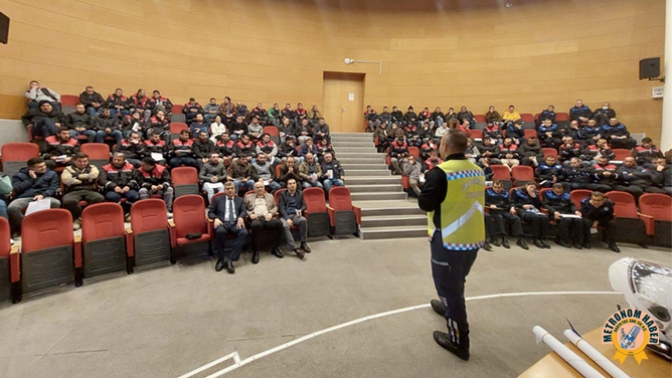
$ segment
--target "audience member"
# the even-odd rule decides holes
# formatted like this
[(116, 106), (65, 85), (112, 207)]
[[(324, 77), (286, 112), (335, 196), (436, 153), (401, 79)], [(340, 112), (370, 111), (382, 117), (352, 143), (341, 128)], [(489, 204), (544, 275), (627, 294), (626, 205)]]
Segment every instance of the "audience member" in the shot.
[(287, 184), (290, 179), (294, 179), (298, 183), (300, 182), (302, 177), (301, 173), (300, 168), (293, 157), (288, 157), (284, 164), (280, 165), (279, 172), (279, 176), (277, 180), (282, 188), (287, 187)]
[(377, 152), (386, 152), (388, 147), (389, 147), (389, 143), (388, 139), (391, 135), (388, 131), (388, 123), (383, 121), (380, 126), (375, 129), (374, 134), (374, 139), (377, 138), (376, 142), (376, 146)]
[(597, 158), (597, 163), (592, 166), (593, 172), (593, 183), (588, 185), (588, 189), (604, 193), (610, 191), (613, 187), (619, 183), (619, 176), (617, 172), (617, 166), (610, 163), (606, 156), (601, 156)]
[(513, 123), (517, 121), (521, 120), (521, 117), (517, 110), (515, 110), (515, 106), (513, 105), (509, 105), (508, 109), (504, 113), (502, 117), (503, 122), (509, 123)]
[(374, 131), (375, 131), (380, 123), (378, 115), (375, 109), (374, 109), (369, 105), (368, 104), (364, 113), (364, 117), (367, 123), (367, 130)]
[(103, 107), (110, 109), (110, 113), (112, 117), (122, 118), (126, 116), (130, 115), (128, 99), (127, 97), (123, 95), (123, 91), (121, 88), (117, 88), (114, 93), (109, 95)]
[(391, 143), (390, 148), (389, 154), (392, 166), (393, 166), (393, 174), (398, 175), (402, 174), (400, 163), (409, 155), (408, 144), (402, 138), (398, 138), (393, 142)]
[(403, 164), (403, 175), (408, 176), (410, 188), (414, 191), (416, 195), (420, 195), (421, 191), (420, 187), (424, 181), (424, 173), (422, 163), (415, 161), (415, 157), (410, 154)]
[[(322, 183), (318, 180), (322, 177), (322, 173), (321, 166), (317, 162), (312, 153), (307, 153), (304, 161), (300, 164), (299, 169), (299, 173), (301, 184), (303, 188), (307, 188), (314, 187), (323, 188)], [(292, 160), (294, 159), (289, 157), (287, 160)]]
[(562, 143), (559, 148), (559, 157), (565, 166), (569, 166), (569, 163), (572, 158), (588, 159), (588, 151), (582, 147), (580, 143), (574, 141), (573, 137), (569, 136), (565, 136)]
[(307, 119), (303, 118), (300, 122), (297, 130), (298, 132), (299, 133), (294, 135), (297, 136), (299, 144), (300, 143), (304, 143), (308, 140), (313, 140), (313, 131)]
[(145, 129), (146, 131), (145, 123), (142, 119), (142, 114), (138, 111), (134, 111), (130, 116), (123, 119), (121, 127), (123, 136), (127, 139), (130, 135), (132, 131), (142, 135), (145, 135)]
[[(268, 116), (267, 112), (263, 107), (262, 103), (258, 103), (250, 112), (250, 115), (253, 120), (256, 116), (259, 121), (259, 123), (263, 126), (267, 124), (268, 120)], [(313, 109), (316, 109), (316, 105), (314, 105)]]
[(126, 202), (121, 204), (127, 216), (127, 221), (131, 221), (129, 212), (131, 205), (139, 199), (139, 195), (138, 190), (141, 179), (139, 173), (131, 163), (127, 162), (123, 153), (115, 153), (112, 158), (112, 162), (105, 165), (101, 168), (99, 178), (99, 184), (107, 202), (121, 203), (122, 198), (126, 199)]
[(248, 159), (243, 158), (239, 159), (234, 159), (231, 164), (230, 169), (230, 176), (234, 181), (236, 193), (240, 193), (240, 186), (244, 185), (247, 191), (253, 190), (255, 182), (258, 178), (256, 172), (253, 168)]
[(300, 158), (300, 153), (295, 144), (295, 139), (292, 137), (288, 137), (282, 144), (279, 151), (277, 156), (284, 162), (289, 156), (293, 157)]
[(189, 131), (190, 131), (192, 135), (196, 136), (202, 131), (206, 132), (206, 135), (209, 135), (209, 127), (208, 123), (205, 122), (203, 115), (199, 113), (194, 118), (192, 122), (190, 123), (189, 127)]
[(293, 111), (290, 103), (286, 103), (285, 108), (283, 108), (281, 112), (282, 116), (290, 120), (290, 124), (297, 124), (296, 119), (296, 113)]
[(521, 164), (535, 167), (539, 165), (538, 159), (543, 158), (543, 151), (536, 137), (531, 136), (527, 139), (526, 143), (522, 143), (518, 149), (518, 153), (521, 157)]
[(96, 137), (96, 131), (93, 130), (93, 118), (87, 113), (84, 104), (78, 103), (75, 107), (75, 112), (68, 114), (66, 122), (70, 135), (77, 140), (80, 135), (84, 135), (90, 143), (94, 142)]
[(315, 146), (312, 139), (307, 139), (306, 138), (305, 143), (301, 144), (300, 149), (300, 157), (305, 160), (305, 155), (310, 152), (311, 153), (316, 156), (317, 156), (319, 151), (318, 150), (317, 146)]
[(171, 138), (170, 125), (170, 121), (166, 115), (164, 110), (159, 109), (154, 116), (151, 116), (149, 120), (146, 124), (146, 137), (149, 138), (154, 132), (158, 132), (162, 137), (165, 141), (169, 142)]
[(320, 119), (324, 119), (320, 111), (319, 110), (317, 105), (313, 105), (311, 109), (311, 110), (308, 111), (308, 116), (310, 123), (314, 126), (319, 123)]
[(228, 135), (227, 127), (222, 122), (221, 116), (217, 115), (216, 115), (210, 125), (210, 138), (215, 144), (220, 138), (220, 137), (223, 133), (227, 133)]
[(179, 138), (172, 140), (172, 150), (170, 154), (171, 157), (169, 163), (172, 168), (179, 167), (182, 165), (193, 167), (198, 169), (199, 167), (194, 155), (193, 148), (194, 142), (189, 136), (189, 130), (181, 130)]
[(37, 109), (41, 106), (41, 102), (45, 101), (49, 102), (54, 110), (60, 110), (61, 96), (56, 92), (49, 88), (40, 86), (38, 81), (33, 80), (29, 84), (29, 89), (25, 92), (25, 96), (28, 100), (28, 105), (29, 109)]
[(538, 118), (539, 122), (543, 123), (543, 121), (547, 120), (551, 120), (551, 124), (555, 124), (556, 122), (556, 114), (554, 110), (554, 106), (553, 105), (549, 105), (547, 109), (543, 110), (539, 115)]
[[(308, 228), (307, 220), (303, 215), (306, 210), (306, 204), (303, 199), (303, 194), (297, 189), (298, 185), (296, 179), (290, 178), (287, 182), (287, 189), (279, 194), (278, 205), (278, 209), (281, 217), (281, 221), (284, 229), (284, 237), (290, 249), (296, 254), (299, 259), (303, 260), (306, 252), (310, 254), (311, 250), (307, 244)], [(297, 246), (291, 231), (292, 226), (299, 228), (300, 242), (300, 246)]]
[(126, 140), (123, 140), (121, 144), (115, 145), (113, 149), (113, 153), (120, 153), (124, 156), (126, 161), (134, 166), (134, 167), (139, 168), (140, 166), (140, 161), (142, 157), (145, 153), (145, 149), (146, 145), (140, 141), (140, 137), (139, 133), (135, 132), (131, 132)]
[(278, 103), (274, 103), (273, 107), (268, 111), (269, 121), (274, 125), (277, 127), (279, 126), (282, 120), (282, 112), (280, 108)]
[(486, 122), (492, 124), (497, 124), (501, 122), (502, 122), (502, 117), (498, 111), (496, 111), (494, 106), (489, 106), (489, 108), (485, 115)]
[(213, 222), (215, 241), (213, 251), (218, 258), (214, 269), (218, 272), (222, 270), (226, 267), (228, 273), (233, 274), (236, 272), (232, 262), (238, 260), (248, 237), (248, 232), (245, 226), (245, 218), (247, 214), (242, 198), (236, 196), (235, 185), (229, 181), (224, 186), (225, 195), (216, 197), (211, 202), (209, 209), (208, 216)]
[(256, 158), (251, 164), (255, 171), (257, 176), (262, 180), (265, 186), (268, 186), (271, 193), (275, 193), (281, 186), (276, 180), (275, 168), (273, 167), (271, 163), (266, 160), (266, 154), (259, 154)]
[(28, 112), (22, 116), (22, 121), (25, 127), (31, 126), (33, 135), (41, 136), (45, 138), (56, 134), (59, 128), (67, 126), (67, 118), (58, 108), (54, 108), (50, 102), (46, 100), (41, 100), (38, 104), (38, 108), (30, 108)]
[(660, 158), (664, 158), (664, 156), (660, 149), (653, 144), (651, 138), (646, 137), (642, 139), (641, 145), (636, 147), (632, 149), (632, 155), (635, 159), (638, 165), (640, 165), (648, 169), (654, 169), (655, 167), (654, 161)]
[(169, 116), (172, 112), (173, 105), (170, 99), (166, 97), (161, 96), (160, 90), (153, 90), (153, 96), (152, 101), (153, 109), (152, 113), (156, 115), (161, 110), (169, 119)]
[(505, 165), (511, 168), (520, 164), (520, 156), (518, 152), (518, 145), (514, 144), (512, 138), (506, 137), (503, 142), (503, 144), (499, 146), (500, 153), (499, 158), (501, 164)]
[(516, 214), (516, 208), (510, 204), (509, 193), (505, 190), (501, 181), (494, 181), (492, 188), (486, 189), (485, 198), (485, 205), (489, 210), (490, 217), (494, 223), (495, 228), (494, 232), (491, 236), (490, 242), (496, 246), (500, 246), (500, 242), (494, 236), (501, 236), (501, 245), (509, 250), (510, 246), (506, 229), (505, 224), (508, 223), (510, 227), (512, 235), (518, 238), (517, 245), (526, 250), (530, 249), (529, 248), (523, 236), (523, 232), (521, 220)]
[(146, 95), (146, 91), (143, 89), (137, 89), (139, 90), (128, 99), (130, 112), (139, 111), (143, 114), (143, 118), (144, 122), (148, 122), (152, 114), (152, 110), (154, 107), (154, 101)]
[[(207, 122), (211, 124), (215, 122), (221, 123), (221, 117), (220, 115), (219, 121), (215, 121), (215, 120), (218, 115), (220, 106), (216, 103), (216, 98), (212, 97), (214, 98), (210, 98), (209, 103), (205, 106), (204, 111), (204, 117), (206, 121)], [(212, 134), (214, 135), (214, 131)]]
[(664, 191), (669, 195), (672, 195), (672, 170), (668, 164), (666, 158), (660, 158), (655, 161), (655, 176), (657, 185)]
[(266, 160), (274, 166), (280, 163), (280, 159), (277, 157), (278, 153), (278, 146), (271, 139), (270, 134), (262, 133), (256, 145), (256, 152), (257, 156), (263, 154), (266, 156)]
[(590, 118), (591, 118), (593, 113), (589, 107), (583, 104), (583, 102), (581, 99), (577, 99), (574, 106), (569, 111), (570, 120), (575, 120), (581, 123), (587, 123)]
[(220, 103), (219, 113), (223, 118), (224, 122), (229, 128), (235, 119), (237, 111), (235, 106), (231, 100), (230, 96), (226, 96), (221, 104)]
[(244, 117), (241, 115), (237, 115), (227, 126), (232, 136), (234, 135), (236, 136), (236, 140), (240, 139), (243, 135), (247, 135), (249, 139), (248, 131), (248, 125), (244, 121)]
[(405, 127), (410, 124), (410, 125), (417, 126), (418, 117), (414, 110), (412, 106), (409, 106), (409, 107), (407, 111), (404, 115), (402, 119), (402, 125)]
[(139, 184), (140, 188), (138, 192), (139, 198), (140, 200), (149, 198), (153, 195), (160, 195), (166, 204), (167, 213), (172, 213), (172, 206), (174, 194), (174, 191), (171, 185), (171, 175), (167, 168), (157, 164), (157, 163), (152, 157), (145, 157), (141, 163), (141, 167), (139, 170), (139, 176), (140, 180)]
[(565, 190), (569, 191), (577, 189), (587, 189), (592, 180), (591, 175), (591, 167), (584, 167), (580, 159), (576, 157), (574, 157), (569, 160), (569, 165), (564, 167), (562, 173), (562, 178), (564, 182)]
[(592, 164), (596, 164), (598, 159), (601, 157), (606, 157), (608, 161), (615, 159), (615, 154), (609, 147), (605, 138), (601, 138), (597, 140), (596, 144), (589, 145), (587, 153), (587, 157), (590, 159)]
[(444, 122), (441, 126), (436, 129), (434, 135), (434, 140), (436, 141), (440, 140), (443, 136), (443, 135), (447, 134), (450, 129), (448, 123)]
[(391, 114), (392, 118), (392, 123), (398, 123), (402, 122), (403, 118), (403, 113), (399, 110), (398, 110), (397, 106), (393, 106)]
[(605, 102), (601, 108), (595, 110), (592, 116), (600, 126), (608, 124), (610, 119), (616, 117), (616, 113), (610, 106), (610, 102)]
[(526, 184), (524, 188), (515, 189), (513, 194), (512, 203), (519, 217), (524, 221), (528, 223), (532, 226), (532, 232), (534, 240), (533, 244), (539, 248), (551, 248), (546, 242), (545, 238), (549, 230), (549, 217), (541, 212), (542, 203), (535, 183), (531, 182)]
[(466, 121), (469, 125), (469, 129), (474, 129), (476, 123), (475, 118), (472, 112), (468, 110), (466, 106), (462, 106), (460, 111), (458, 114), (458, 119), (463, 125)]
[(618, 119), (614, 117), (609, 120), (609, 124), (602, 127), (601, 135), (609, 141), (609, 145), (613, 148), (618, 148), (633, 149), (636, 145), (636, 141), (632, 138), (631, 138), (626, 126), (621, 123)]
[(256, 155), (256, 147), (247, 134), (240, 135), (241, 136), (236, 144), (236, 151), (235, 153), (238, 158), (242, 159), (246, 159), (250, 162)]
[(197, 161), (199, 168), (208, 161), (212, 153), (217, 153), (217, 149), (215, 145), (212, 141), (208, 139), (208, 135), (205, 131), (200, 131), (198, 135), (198, 139), (193, 142), (193, 154)]
[(560, 181), (562, 176), (563, 165), (556, 161), (555, 157), (552, 155), (547, 155), (544, 160), (544, 161), (539, 164), (536, 170), (536, 175), (540, 181), (540, 186), (544, 188), (550, 188)]
[(231, 140), (228, 132), (225, 132), (220, 135), (219, 139), (216, 144), (217, 151), (218, 151), (221, 157), (235, 157), (236, 150), (236, 146), (235, 141)]
[(324, 155), (324, 160), (321, 164), (321, 169), (323, 174), (321, 178), (324, 188), (327, 194), (333, 186), (345, 186), (344, 179), (345, 181), (345, 173), (339, 161), (333, 158), (332, 154), (328, 153)]
[(465, 152), (466, 157), (470, 162), (475, 163), (479, 161), (480, 157), (480, 152), (478, 148), (473, 144), (471, 138), (467, 138), (467, 148)]
[(208, 201), (212, 203), (212, 198), (214, 194), (224, 190), (225, 188), (224, 183), (228, 182), (229, 178), (226, 171), (226, 168), (220, 160), (217, 152), (211, 153), (207, 162), (203, 164), (200, 170), (199, 178), (203, 183), (203, 189), (207, 194)]
[(96, 133), (96, 143), (104, 143), (105, 137), (109, 136), (115, 138), (116, 144), (121, 144), (124, 137), (122, 131), (120, 123), (118, 118), (111, 115), (110, 109), (104, 107), (101, 112), (93, 120), (93, 128)]
[(557, 150), (562, 142), (560, 129), (557, 124), (552, 123), (551, 119), (544, 119), (537, 132), (538, 134), (538, 139), (542, 142), (545, 147), (553, 148)]
[(620, 179), (620, 184), (612, 187), (612, 190), (624, 191), (633, 195), (637, 201), (644, 192), (649, 193), (665, 194), (665, 191), (655, 185), (656, 179), (654, 173), (637, 164), (634, 157), (625, 157), (622, 165), (616, 171)]
[(297, 108), (295, 112), (296, 120), (297, 123), (300, 124), (302, 123), (304, 119), (308, 120), (308, 117), (306, 109), (304, 108), (302, 103), (297, 103)]
[[(198, 114), (204, 115), (204, 111), (201, 105), (197, 102), (196, 102), (195, 98), (191, 97), (188, 102), (184, 105), (182, 110), (185, 117), (185, 121), (187, 124), (191, 124), (191, 122), (195, 120)], [(212, 99), (211, 102), (212, 104)]]
[(313, 124), (313, 128), (314, 142), (318, 143), (322, 140), (327, 140), (329, 143), (331, 139), (329, 126), (326, 122), (324, 118), (319, 118), (317, 123)]
[(579, 127), (579, 122), (576, 120), (572, 120), (570, 123), (570, 129), (578, 128), (577, 135), (579, 139), (585, 141), (586, 144), (591, 145), (596, 144), (598, 140), (602, 138), (600, 134), (602, 131), (602, 127), (598, 125), (594, 119), (590, 119), (587, 123), (587, 125)]
[(458, 127), (460, 123), (457, 113), (455, 113), (454, 108), (451, 107), (445, 115), (445, 117), (444, 122), (448, 124), (448, 128), (452, 129)]
[[(430, 117), (433, 123), (433, 126), (439, 127), (443, 124), (445, 117), (444, 113), (442, 112), (440, 107), (436, 107), (434, 112), (431, 113), (431, 117)], [(384, 111), (388, 110), (385, 106)], [(381, 117), (382, 119), (382, 114)]]
[(150, 157), (154, 159), (158, 164), (165, 165), (166, 161), (166, 157), (167, 147), (166, 142), (160, 138), (160, 134), (154, 132), (150, 138), (144, 141), (144, 152), (143, 157)]
[(99, 174), (99, 170), (96, 166), (89, 164), (88, 154), (80, 153), (76, 153), (73, 164), (65, 168), (61, 175), (61, 181), (64, 187), (64, 195), (62, 199), (62, 207), (70, 212), (74, 221), (73, 226), (74, 231), (81, 228), (81, 218), (82, 209), (78, 202), (82, 201), (86, 201), (89, 205), (104, 202), (106, 198), (98, 192), (97, 183)]
[(501, 131), (499, 125), (491, 122), (487, 122), (487, 123), (483, 130), (483, 140), (489, 139), (492, 144), (499, 144), (502, 142), (502, 138)]
[(432, 139), (431, 139), (427, 141), (420, 147), (420, 157), (424, 160), (428, 159), (431, 152), (439, 149), (438, 148), (438, 147)]
[(558, 245), (568, 248), (573, 246), (577, 249), (583, 249), (583, 222), (581, 218), (582, 214), (576, 207), (570, 198), (570, 193), (565, 193), (562, 183), (555, 183), (550, 191), (545, 192), (543, 198), (543, 206), (549, 213), (549, 217), (557, 223), (558, 227), (558, 232), (555, 241)]
[(281, 221), (274, 218), (278, 211), (278, 209), (273, 196), (265, 191), (263, 182), (259, 181), (254, 184), (254, 193), (247, 194), (244, 198), (245, 207), (251, 221), (253, 253), (252, 263), (255, 264), (259, 262), (259, 252), (262, 242), (260, 235), (260, 230), (272, 230), (272, 234), (265, 239), (273, 241), (272, 250), (272, 254), (279, 258), (285, 257), (279, 249), (280, 237), (283, 230), (283, 225)]
[(57, 167), (64, 167), (70, 165), (74, 157), (79, 151), (79, 145), (77, 139), (71, 137), (69, 130), (66, 128), (61, 128), (57, 134), (46, 138), (45, 143), (46, 148), (42, 155), (48, 168), (53, 170)]
[(435, 150), (430, 152), (429, 157), (426, 161), (425, 159), (426, 170), (430, 170), (434, 168), (435, 166), (440, 164), (444, 162), (439, 158), (437, 150)]
[(247, 132), (250, 137), (255, 140), (260, 139), (260, 136), (264, 133), (263, 130), (263, 125), (259, 123), (259, 118), (255, 116), (253, 116), (251, 122), (247, 127)]
[(603, 239), (608, 245), (611, 250), (620, 254), (620, 249), (614, 240), (614, 204), (610, 200), (606, 198), (604, 194), (598, 191), (594, 191), (591, 196), (586, 198), (581, 201), (581, 210), (583, 222), (583, 248), (591, 249), (591, 243), (590, 239), (591, 235), (590, 229), (594, 227), (603, 232)]
[(500, 150), (498, 146), (494, 144), (491, 144), (491, 139), (487, 138), (484, 138), (481, 143), (479, 150), (481, 160), (487, 159), (489, 164), (501, 164), (501, 161), (499, 160)]
[(84, 91), (80, 94), (79, 99), (80, 103), (84, 105), (88, 114), (93, 117), (100, 113), (104, 108), (105, 100), (102, 95), (95, 91), (92, 86), (87, 86)]

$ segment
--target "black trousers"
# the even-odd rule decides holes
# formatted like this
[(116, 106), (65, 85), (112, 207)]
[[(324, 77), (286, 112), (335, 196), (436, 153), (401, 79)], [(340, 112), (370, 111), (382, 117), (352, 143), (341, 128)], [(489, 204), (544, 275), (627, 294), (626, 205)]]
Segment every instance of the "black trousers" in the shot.
[(270, 234), (264, 233), (259, 232), (265, 230), (273, 230), (268, 237), (274, 241), (272, 248), (277, 248), (280, 243), (280, 235), (284, 228), (282, 223), (280, 220), (273, 218), (269, 221), (267, 221), (263, 218), (259, 218), (250, 222), (250, 227), (252, 230), (252, 242), (254, 251), (258, 251), (262, 245), (263, 239), (262, 240), (263, 235), (268, 235)]
[[(608, 243), (614, 240), (614, 228), (615, 226), (613, 222), (599, 222), (597, 228), (603, 232), (603, 241)], [(592, 225), (594, 221), (585, 218), (582, 219), (583, 225), (583, 235), (584, 244), (590, 243), (591, 234), (590, 232)]]
[(513, 236), (522, 236), (523, 234), (521, 219), (518, 217), (506, 211), (497, 211), (490, 212), (495, 224), (496, 235), (500, 236), (504, 236), (508, 233), (506, 233), (505, 223), (509, 223), (510, 225)]
[(486, 213), (484, 213), (485, 231), (486, 235), (486, 239), (489, 240), (493, 238), (497, 235), (496, 232), (494, 223), (492, 218), (490, 214)]
[(583, 220), (579, 218), (562, 218), (556, 221), (558, 225), (558, 238), (566, 243), (582, 244), (584, 242), (583, 233)]
[(431, 243), (431, 259), (432, 273), (438, 296), (444, 307), (448, 333), (454, 344), (458, 347), (468, 349), (470, 345), (469, 340), (469, 330), (464, 293), (466, 278), (477, 257), (478, 249), (466, 251), (456, 251), (444, 249), (440, 231), (435, 231)]
[(79, 201), (86, 201), (90, 204), (100, 203), (105, 201), (105, 197), (98, 192), (89, 190), (82, 190), (78, 191), (73, 191), (68, 193), (63, 196), (62, 201), (62, 207), (66, 209), (72, 213), (73, 220), (77, 220), (81, 216), (82, 210), (81, 206), (79, 205)]
[[(214, 251), (218, 258), (228, 261), (237, 261), (247, 240), (248, 232), (245, 227), (238, 229), (236, 223), (226, 222), (215, 229), (215, 245)], [(229, 240), (229, 235), (233, 235), (236, 237)]]
[(535, 213), (527, 211), (521, 215), (522, 220), (526, 221), (532, 226), (533, 238), (536, 239), (544, 239), (548, 233), (549, 227), (550, 226), (547, 214)]

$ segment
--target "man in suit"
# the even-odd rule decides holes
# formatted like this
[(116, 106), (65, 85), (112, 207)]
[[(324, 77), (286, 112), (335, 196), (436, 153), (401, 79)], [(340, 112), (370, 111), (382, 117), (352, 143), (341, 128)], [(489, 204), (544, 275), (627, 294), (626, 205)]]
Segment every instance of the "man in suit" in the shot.
[[(246, 241), (248, 233), (245, 227), (244, 219), (247, 215), (242, 199), (235, 196), (235, 185), (230, 181), (225, 183), (224, 188), (225, 196), (214, 197), (211, 203), (208, 216), (210, 219), (214, 219), (215, 239), (215, 251), (218, 257), (215, 268), (218, 273), (226, 266), (227, 272), (231, 274), (236, 273), (232, 262), (238, 260), (242, 249)], [(234, 240), (227, 240), (228, 234), (235, 234)], [(225, 250), (227, 243), (231, 243), (231, 247), (227, 254)]]
[(251, 220), (250, 226), (253, 232), (253, 238), (252, 242), (253, 248), (253, 254), (252, 263), (255, 264), (259, 262), (259, 247), (262, 241), (259, 236), (260, 230), (272, 230), (273, 234), (268, 238), (274, 241), (272, 249), (272, 254), (279, 258), (285, 257), (279, 249), (280, 236), (283, 229), (283, 225), (281, 221), (273, 217), (279, 212), (273, 196), (265, 191), (264, 181), (260, 180), (254, 183), (254, 193), (244, 196), (244, 204), (247, 212)]
[[(281, 221), (283, 225), (286, 242), (299, 258), (303, 260), (305, 253), (310, 253), (311, 250), (307, 244), (307, 222), (306, 218), (302, 216), (306, 209), (306, 205), (303, 200), (303, 196), (301, 192), (297, 190), (297, 184), (296, 179), (290, 178), (287, 182), (287, 190), (280, 193), (278, 203), (279, 211), (282, 218)], [(295, 243), (294, 238), (290, 229), (293, 225), (299, 228), (301, 241), (300, 250)]]

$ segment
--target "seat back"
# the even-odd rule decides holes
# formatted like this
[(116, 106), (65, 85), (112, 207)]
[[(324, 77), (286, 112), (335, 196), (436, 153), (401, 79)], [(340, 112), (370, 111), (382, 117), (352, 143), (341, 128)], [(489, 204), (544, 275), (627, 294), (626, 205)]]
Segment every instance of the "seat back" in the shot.
[(485, 116), (486, 115), (476, 114), (478, 115), (474, 115), (475, 121), (480, 123), (485, 122), (487, 122)]
[(22, 168), (26, 166), (26, 162), (31, 158), (39, 156), (39, 148), (37, 144), (25, 142), (15, 142), (13, 143), (6, 143), (2, 145), (1, 149), (2, 167), (3, 173), (11, 177)]
[(524, 129), (524, 138), (526, 139), (532, 137), (536, 137), (537, 135), (537, 131), (534, 129)]
[(468, 133), (469, 135), (467, 136), (473, 140), (479, 139), (482, 140), (483, 136), (483, 132), (482, 130), (474, 129), (470, 129)]
[(617, 161), (622, 161), (627, 157), (631, 157), (632, 155), (632, 151), (627, 149), (612, 149), (612, 150), (615, 155), (614, 160)]
[(277, 127), (272, 125), (267, 125), (269, 126), (264, 126), (263, 131), (265, 133), (270, 135), (271, 136), (279, 136), (279, 131)]
[(420, 151), (418, 147), (414, 146), (409, 146), (408, 149), (409, 155), (411, 155), (418, 159), (420, 158)]
[(357, 232), (357, 225), (354, 211), (352, 205), (350, 190), (346, 187), (333, 187), (329, 193), (329, 204), (334, 210), (334, 234), (349, 234)]
[(88, 278), (102, 274), (124, 270), (126, 252), (123, 208), (118, 203), (100, 203), (86, 207), (82, 213), (82, 239), (84, 259), (84, 276)]
[(591, 190), (583, 189), (575, 189), (570, 192), (570, 199), (575, 206), (578, 208), (576, 209), (581, 209), (581, 201), (591, 196), (592, 192)]
[(10, 237), (11, 233), (9, 223), (5, 218), (0, 218), (0, 303), (5, 300), (9, 299), (11, 295), (10, 283), (11, 279), (10, 276), (10, 254), (11, 250)]
[(91, 164), (96, 166), (99, 168), (108, 163), (110, 159), (110, 148), (108, 144), (102, 143), (86, 143), (80, 146), (80, 151), (87, 154), (89, 158)]
[(131, 208), (131, 228), (135, 234), (163, 229), (167, 229), (168, 225), (165, 202), (163, 200), (151, 198), (140, 201), (134, 203)]
[[(177, 138), (182, 130), (184, 130), (188, 129), (188, 125), (186, 123), (182, 122), (172, 122), (171, 121), (170, 126), (171, 139), (173, 139)], [(175, 107), (173, 107), (172, 111), (175, 111)]]
[(612, 191), (605, 194), (606, 197), (610, 199), (614, 204), (614, 215), (619, 218), (632, 218), (639, 219), (635, 199), (630, 193), (619, 191)]
[(644, 193), (639, 199), (639, 205), (642, 214), (648, 215), (654, 217), (656, 221), (672, 222), (672, 197), (664, 194), (660, 194)]
[(278, 189), (274, 194), (274, 199), (277, 206), (279, 203), (279, 196), (282, 192), (287, 191), (287, 188), (281, 188), (283, 189)]
[(517, 186), (522, 186), (522, 184), (531, 181), (535, 181), (534, 170), (529, 166), (523, 166), (519, 165), (513, 167), (511, 171), (511, 175), (515, 180)]
[(491, 165), (491, 166), (493, 173), (493, 180), (511, 180), (511, 172), (508, 167), (501, 165)]
[(324, 195), (324, 190), (320, 188), (312, 187), (314, 188), (307, 188), (303, 190), (304, 201), (306, 204), (306, 213), (321, 213), (327, 211), (326, 207), (326, 203)]
[(75, 106), (78, 102), (79, 104), (80, 100), (79, 96), (73, 95), (62, 95), (61, 98), (61, 104), (65, 106)]
[(198, 195), (184, 195), (174, 201), (173, 208), (173, 218), (176, 228), (176, 238), (185, 238), (187, 234), (194, 233), (208, 234), (208, 225), (205, 216), (205, 203), (203, 198)]
[(183, 195), (192, 194), (199, 194), (198, 175), (196, 168), (192, 167), (178, 167), (171, 170), (171, 179), (173, 183), (175, 194), (175, 199)]
[(166, 260), (170, 259), (170, 238), (168, 230), (168, 222), (164, 200), (151, 198), (133, 203), (131, 209), (131, 225), (134, 235), (134, 245), (135, 261), (136, 265), (144, 265)]
[(559, 156), (558, 153), (558, 152), (556, 149), (548, 147), (544, 147), (546, 148), (542, 148), (542, 150), (544, 157), (549, 156), (554, 156), (557, 160)]
[(172, 108), (171, 109), (171, 113), (174, 114), (182, 114), (182, 113), (184, 106), (179, 104), (173, 104)]
[(529, 122), (533, 123), (534, 121), (534, 115), (530, 113), (522, 113), (520, 114), (522, 121), (523, 121), (527, 123)]
[(348, 210), (352, 211), (352, 204), (350, 190), (346, 187), (332, 187), (329, 193), (329, 203), (332, 208), (337, 211), (344, 210)]

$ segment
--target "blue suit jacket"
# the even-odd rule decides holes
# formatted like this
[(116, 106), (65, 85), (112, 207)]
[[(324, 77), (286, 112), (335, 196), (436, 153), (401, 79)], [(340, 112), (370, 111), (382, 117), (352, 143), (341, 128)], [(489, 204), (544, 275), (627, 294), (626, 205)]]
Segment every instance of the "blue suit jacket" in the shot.
[[(229, 198), (225, 195), (219, 195), (221, 196), (214, 197), (210, 206), (209, 211), (208, 217), (211, 219), (219, 218), (223, 223), (225, 220), (226, 202)], [(238, 197), (233, 198), (234, 209), (234, 213), (237, 218), (245, 218), (247, 215), (243, 202), (242, 198)], [(234, 223), (238, 220), (231, 220), (232, 223)]]

